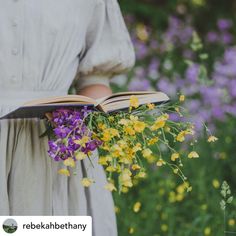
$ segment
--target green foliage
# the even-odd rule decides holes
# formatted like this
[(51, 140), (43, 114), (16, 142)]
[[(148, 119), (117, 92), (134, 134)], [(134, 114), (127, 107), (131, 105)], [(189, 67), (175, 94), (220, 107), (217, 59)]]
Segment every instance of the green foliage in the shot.
[[(168, 174), (165, 168), (149, 168), (149, 174), (147, 179), (139, 183), (136, 187), (125, 194), (120, 195), (114, 194), (116, 205), (119, 209), (117, 215), (118, 219), (119, 233), (120, 236), (134, 235), (141, 236), (145, 235), (156, 236), (158, 235), (163, 236), (199, 236), (205, 235), (204, 232), (210, 229), (211, 233), (208, 235), (222, 236), (224, 231), (224, 221), (222, 215), (222, 206), (227, 205), (227, 215), (225, 221), (225, 227), (231, 231), (236, 231), (236, 202), (231, 196), (236, 194), (234, 181), (231, 175), (226, 172), (231, 168), (230, 164), (234, 157), (230, 153), (231, 145), (224, 145), (224, 142), (231, 133), (230, 127), (226, 127), (219, 137), (219, 142), (217, 146), (201, 141), (197, 145), (199, 150), (200, 158), (192, 162), (184, 162), (185, 173), (189, 178), (188, 180), (193, 188), (191, 192), (187, 193), (183, 189), (180, 180)], [(140, 202), (142, 205), (139, 212), (134, 212), (133, 207), (135, 202)], [(233, 193), (229, 188), (224, 179), (232, 186)], [(134, 234), (129, 234), (130, 228), (134, 230)], [(236, 136), (231, 140), (236, 143)], [(224, 182), (220, 190), (220, 182)], [(236, 121), (231, 124), (236, 126)], [(233, 166), (231, 171), (236, 170)], [(218, 203), (221, 202), (221, 207)]]

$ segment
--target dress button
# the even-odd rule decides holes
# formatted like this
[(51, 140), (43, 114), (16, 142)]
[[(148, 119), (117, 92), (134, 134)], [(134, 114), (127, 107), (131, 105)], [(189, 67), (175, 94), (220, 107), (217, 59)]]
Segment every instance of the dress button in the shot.
[(15, 55), (19, 54), (18, 53), (18, 49), (17, 48), (13, 48), (12, 50), (12, 54)]

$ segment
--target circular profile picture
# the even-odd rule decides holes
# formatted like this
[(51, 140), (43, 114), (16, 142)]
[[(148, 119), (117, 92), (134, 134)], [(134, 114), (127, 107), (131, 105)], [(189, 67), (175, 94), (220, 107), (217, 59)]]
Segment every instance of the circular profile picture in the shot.
[(8, 219), (3, 222), (3, 226), (2, 226), (4, 231), (7, 233), (14, 233), (17, 229), (17, 222), (13, 219)]

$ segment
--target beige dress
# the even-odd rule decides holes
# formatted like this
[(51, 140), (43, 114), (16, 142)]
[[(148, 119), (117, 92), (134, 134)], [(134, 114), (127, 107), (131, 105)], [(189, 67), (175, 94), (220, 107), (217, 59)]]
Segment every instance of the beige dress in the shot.
[[(109, 79), (115, 74), (121, 73), (134, 65), (134, 51), (118, 5), (116, 0), (42, 0), (38, 1), (32, 0), (0, 0), (0, 117), (26, 101), (38, 98), (57, 95), (66, 95), (72, 82), (76, 79), (79, 89), (91, 84), (109, 84)], [(43, 120), (34, 119), (0, 120), (0, 215), (92, 215), (94, 230), (93, 236), (117, 236), (116, 222), (112, 197), (110, 193), (103, 188), (106, 182), (104, 170), (97, 163), (94, 168), (90, 167), (89, 162), (85, 161), (78, 163), (78, 174), (69, 178), (56, 174), (61, 165), (51, 160), (47, 153), (48, 146), (46, 137), (39, 139), (39, 135), (46, 130)], [(81, 177), (89, 176), (95, 179), (96, 183), (89, 188), (84, 188), (81, 184)], [(93, 158), (95, 163), (98, 156), (94, 151)]]

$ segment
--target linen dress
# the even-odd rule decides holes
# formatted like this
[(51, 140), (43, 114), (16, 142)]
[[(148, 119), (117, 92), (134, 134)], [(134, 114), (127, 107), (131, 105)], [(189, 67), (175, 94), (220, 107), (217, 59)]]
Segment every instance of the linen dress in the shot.
[[(42, 0), (38, 1), (32, 0), (0, 0), (0, 117), (27, 101), (38, 98), (61, 95), (66, 95), (72, 82), (76, 80), (78, 89), (83, 88), (91, 84), (102, 84), (109, 85), (110, 78), (115, 74), (122, 73), (133, 66), (135, 58), (132, 44), (121, 14), (117, 0)], [(90, 167), (89, 161), (84, 160), (78, 163), (77, 175), (68, 177), (57, 174), (57, 170), (61, 168), (61, 163), (57, 163), (51, 160), (47, 153), (48, 148), (47, 137), (38, 138), (45, 130), (45, 123), (40, 119), (28, 119), (0, 120), (0, 215), (91, 215), (93, 219), (93, 236), (117, 236), (116, 222), (113, 201), (111, 193), (103, 188), (106, 183), (105, 174), (103, 168), (97, 164), (98, 153), (94, 150), (92, 158), (95, 168)], [(81, 185), (81, 179), (87, 175), (96, 181), (91, 187), (87, 188)]]

